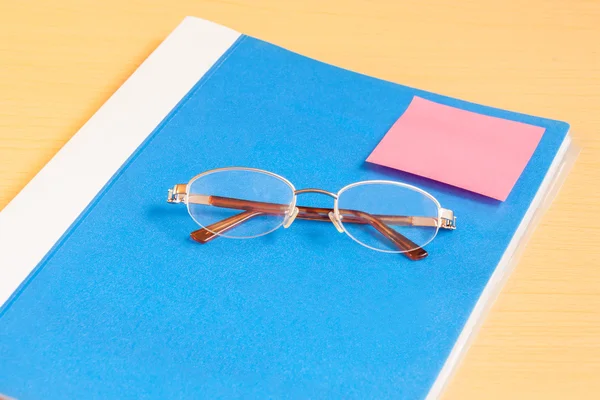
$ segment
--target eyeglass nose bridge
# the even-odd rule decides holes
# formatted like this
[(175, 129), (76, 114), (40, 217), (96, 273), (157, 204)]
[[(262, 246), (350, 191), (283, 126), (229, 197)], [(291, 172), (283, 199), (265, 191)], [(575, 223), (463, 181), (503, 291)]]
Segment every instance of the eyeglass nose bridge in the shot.
[[(304, 188), (306, 189), (295, 190), (294, 195), (302, 194), (307, 193), (314, 193), (323, 194), (333, 198), (333, 199), (337, 200), (338, 197), (336, 193), (333, 193), (322, 189), (312, 188)], [(296, 218), (299, 212), (298, 206), (294, 208), (286, 217), (283, 224), (283, 228), (288, 228), (293, 222)], [(342, 233), (344, 232), (339, 217), (334, 211), (328, 213), (329, 218), (339, 232)]]
[(294, 194), (296, 195), (300, 194), (309, 193), (315, 193), (324, 194), (333, 198), (336, 199), (338, 198), (337, 194), (321, 189), (313, 188), (312, 188), (304, 188), (306, 189), (295, 190)]

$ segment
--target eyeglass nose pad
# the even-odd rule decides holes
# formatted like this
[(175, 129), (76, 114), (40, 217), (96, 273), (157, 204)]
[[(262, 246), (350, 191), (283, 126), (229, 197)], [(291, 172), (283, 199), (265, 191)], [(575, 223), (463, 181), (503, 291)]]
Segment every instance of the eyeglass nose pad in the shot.
[(338, 231), (338, 232), (343, 233), (344, 231), (343, 227), (342, 227), (341, 223), (334, 212), (330, 211), (328, 214), (329, 217), (332, 222)]
[(296, 207), (294, 207), (293, 211), (290, 213), (288, 213), (284, 221), (283, 226), (285, 228), (287, 228), (292, 224), (299, 212), (299, 209)]

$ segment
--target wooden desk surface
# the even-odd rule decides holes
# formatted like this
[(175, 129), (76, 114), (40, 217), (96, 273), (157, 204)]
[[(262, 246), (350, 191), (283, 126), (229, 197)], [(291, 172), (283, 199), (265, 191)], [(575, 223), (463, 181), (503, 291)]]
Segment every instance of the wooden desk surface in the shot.
[(76, 0), (5, 2), (0, 3), (0, 208), (4, 207), (122, 83), (186, 14), (206, 18), (321, 60), (389, 80), (485, 104), (567, 121), (583, 151), (563, 190), (534, 235), (523, 258), (499, 298), (457, 374), (445, 393), (445, 399), (544, 398), (576, 399), (600, 397), (600, 106), (600, 2), (593, 0), (468, 1), (320, 0), (192, 0), (176, 1), (109, 0), (98, 2)]

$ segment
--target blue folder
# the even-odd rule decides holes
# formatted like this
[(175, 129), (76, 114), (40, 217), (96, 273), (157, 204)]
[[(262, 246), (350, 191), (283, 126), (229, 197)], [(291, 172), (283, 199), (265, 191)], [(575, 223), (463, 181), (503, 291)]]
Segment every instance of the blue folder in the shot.
[[(468, 318), (524, 216), (569, 130), (566, 123), (487, 107), (377, 79), (328, 65), (248, 36), (241, 36), (212, 69), (195, 85), (113, 177), (0, 311), (0, 392), (19, 399), (326, 398), (344, 399), (391, 398), (419, 399), (428, 395)], [(260, 168), (287, 177), (297, 188), (317, 187), (335, 191), (352, 182), (374, 179), (399, 180), (425, 189), (456, 214), (458, 230), (441, 232), (427, 248), (430, 256), (416, 263), (400, 255), (376, 253), (339, 234), (332, 224), (298, 220), (290, 227), (253, 240), (217, 239), (203, 246), (191, 240), (188, 233), (198, 228), (183, 208), (166, 204), (166, 189), (206, 170), (233, 165)], [(465, 110), (545, 127), (545, 134), (507, 200), (501, 202), (417, 176), (367, 163), (366, 158), (416, 95)], [(330, 197), (304, 194), (299, 204), (332, 207)]]

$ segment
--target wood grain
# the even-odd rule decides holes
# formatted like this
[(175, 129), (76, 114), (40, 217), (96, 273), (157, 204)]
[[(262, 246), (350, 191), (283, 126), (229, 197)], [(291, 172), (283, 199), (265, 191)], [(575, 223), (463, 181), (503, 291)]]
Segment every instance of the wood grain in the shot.
[(594, 0), (468, 1), (401, 1), (317, 0), (291, 1), (271, 0), (177, 1), (107, 0), (100, 2), (76, 0), (0, 2), (0, 208), (4, 207), (35, 174), (122, 83), (186, 14), (207, 18), (315, 58), (370, 75), (480, 103), (568, 121), (583, 152), (559, 196), (534, 235), (522, 259), (499, 298), (462, 365), (445, 394), (444, 399), (574, 399), (597, 398), (600, 391), (600, 233), (600, 167), (600, 3)]

